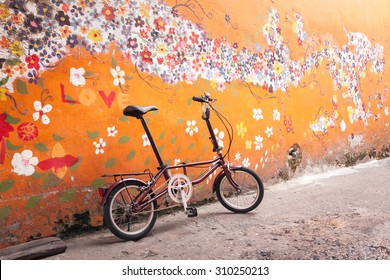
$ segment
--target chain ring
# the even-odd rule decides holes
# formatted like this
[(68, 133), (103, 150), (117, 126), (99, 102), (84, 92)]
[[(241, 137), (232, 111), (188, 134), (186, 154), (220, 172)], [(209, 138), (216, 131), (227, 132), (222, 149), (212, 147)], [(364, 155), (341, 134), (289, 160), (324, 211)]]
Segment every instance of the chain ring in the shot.
[(192, 185), (191, 181), (188, 176), (187, 176), (183, 174), (174, 174), (170, 179), (168, 185), (168, 193), (171, 199), (177, 203), (185, 203), (190, 200), (190, 199), (192, 195)]

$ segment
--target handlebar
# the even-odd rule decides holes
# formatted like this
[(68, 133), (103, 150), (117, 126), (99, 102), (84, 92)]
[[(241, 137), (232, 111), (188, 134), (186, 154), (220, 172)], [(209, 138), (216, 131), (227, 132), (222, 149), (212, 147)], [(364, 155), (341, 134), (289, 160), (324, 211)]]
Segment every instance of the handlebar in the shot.
[(194, 101), (203, 103), (207, 103), (216, 101), (216, 99), (214, 99), (210, 98), (210, 94), (206, 92), (204, 96), (193, 96), (192, 99)]

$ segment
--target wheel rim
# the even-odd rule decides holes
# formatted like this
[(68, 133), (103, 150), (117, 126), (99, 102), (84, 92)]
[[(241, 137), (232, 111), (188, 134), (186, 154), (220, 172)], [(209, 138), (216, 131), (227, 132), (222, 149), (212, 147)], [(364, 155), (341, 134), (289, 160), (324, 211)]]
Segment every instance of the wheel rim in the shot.
[[(110, 213), (111, 219), (115, 228), (124, 234), (129, 235), (135, 235), (140, 233), (146, 230), (151, 223), (153, 218), (154, 204), (152, 203), (145, 207), (141, 212), (135, 213), (133, 211), (133, 203), (134, 199), (139, 193), (138, 187), (132, 186), (127, 186), (127, 187), (120, 189), (114, 196), (111, 202), (110, 207)], [(151, 198), (148, 194), (147, 199)]]
[(238, 170), (231, 174), (234, 181), (241, 187), (238, 191), (233, 187), (225, 176), (222, 179), (220, 186), (220, 191), (221, 197), (225, 202), (228, 205), (236, 209), (246, 209), (250, 207), (255, 204), (260, 194), (260, 188), (258, 183), (254, 176), (246, 172)]

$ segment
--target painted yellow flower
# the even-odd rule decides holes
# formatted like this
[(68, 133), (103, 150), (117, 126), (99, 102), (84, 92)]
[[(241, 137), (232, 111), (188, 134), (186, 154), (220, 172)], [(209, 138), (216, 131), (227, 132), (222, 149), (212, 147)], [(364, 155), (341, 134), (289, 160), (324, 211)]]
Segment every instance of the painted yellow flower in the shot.
[(203, 62), (208, 58), (203, 54), (201, 54), (199, 57), (199, 61)]
[(0, 4), (0, 20), (5, 21), (9, 14), (9, 12), (5, 5), (6, 4)]
[(4, 87), (0, 87), (0, 101), (5, 101), (7, 100), (6, 95), (7, 89)]
[(161, 43), (159, 44), (158, 44), (157, 48), (157, 52), (160, 54), (165, 55), (166, 53), (166, 45)]
[(252, 148), (252, 141), (248, 140), (246, 142), (246, 149), (251, 150)]
[(217, 81), (213, 79), (213, 80), (210, 81), (210, 85), (212, 89), (216, 89), (217, 87)]
[(23, 56), (23, 49), (21, 44), (20, 41), (16, 40), (14, 41), (10, 44), (9, 48), (11, 51), (13, 55), (22, 56)]
[(275, 62), (274, 67), (274, 71), (276, 75), (280, 75), (283, 71), (283, 65), (281, 63), (277, 62)]
[(149, 16), (149, 12), (151, 8), (149, 4), (145, 3), (141, 3), (140, 6), (139, 13), (140, 11), (141, 16), (145, 18)]
[(247, 127), (245, 127), (242, 121), (238, 124), (236, 124), (237, 134), (237, 135), (243, 139), (244, 136), (247, 131)]
[(88, 36), (94, 43), (98, 43), (102, 41), (103, 40), (101, 34), (100, 30), (96, 29), (91, 29), (88, 35)]

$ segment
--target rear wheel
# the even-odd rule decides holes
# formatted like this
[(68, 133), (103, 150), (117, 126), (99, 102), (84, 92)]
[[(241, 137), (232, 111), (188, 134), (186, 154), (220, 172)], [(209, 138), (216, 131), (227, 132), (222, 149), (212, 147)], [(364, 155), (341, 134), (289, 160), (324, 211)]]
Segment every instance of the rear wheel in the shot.
[(240, 187), (237, 189), (230, 183), (225, 174), (222, 174), (215, 183), (215, 187), (217, 198), (224, 207), (231, 211), (238, 213), (244, 213), (254, 210), (261, 202), (264, 195), (264, 187), (262, 181), (256, 173), (250, 169), (245, 167), (242, 167), (231, 171), (232, 180)]
[[(149, 204), (141, 210), (136, 210), (135, 205), (137, 204), (141, 194), (140, 188), (143, 184), (137, 181), (127, 181), (119, 185), (110, 193), (104, 206), (104, 220), (107, 226), (114, 235), (125, 240), (137, 240), (146, 236), (153, 227), (156, 221), (157, 215), (155, 211), (157, 209), (157, 205), (156, 201)], [(144, 200), (152, 199), (153, 193), (149, 193)]]

